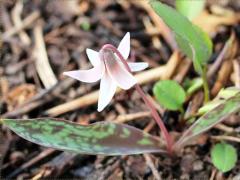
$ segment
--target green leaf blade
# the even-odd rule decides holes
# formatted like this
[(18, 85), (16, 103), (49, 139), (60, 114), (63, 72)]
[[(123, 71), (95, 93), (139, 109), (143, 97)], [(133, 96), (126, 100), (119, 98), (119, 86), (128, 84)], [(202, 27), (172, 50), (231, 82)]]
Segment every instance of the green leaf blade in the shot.
[(206, 32), (205, 32), (199, 27), (193, 24), (192, 24), (194, 29), (198, 36), (197, 38), (203, 42), (199, 43), (196, 42), (196, 46), (194, 47), (196, 51), (196, 48), (200, 48), (198, 49), (197, 50), (197, 55), (199, 59), (200, 64), (205, 65), (209, 59), (212, 53), (213, 45), (213, 44), (210, 38)]
[(186, 94), (184, 90), (177, 82), (170, 80), (163, 80), (165, 81), (160, 81), (155, 84), (153, 90), (153, 92), (159, 103), (166, 108), (172, 110), (181, 110), (182, 106), (185, 101), (186, 97)]
[(214, 165), (214, 166), (222, 172), (224, 173), (230, 171), (235, 165), (237, 161), (237, 153), (235, 148), (231, 145), (224, 143), (218, 143), (212, 148), (211, 153), (211, 158)]
[(176, 38), (176, 40), (180, 48), (187, 56), (193, 60), (194, 65), (195, 69), (198, 73), (202, 74), (202, 66), (204, 66), (209, 59), (212, 53), (212, 50), (211, 41), (207, 34), (205, 33), (199, 28), (194, 25), (184, 16), (183, 15), (172, 8), (158, 1), (154, 0), (150, 0), (150, 4), (154, 10), (170, 28), (174, 33)]
[(73, 152), (77, 153), (88, 154), (117, 155), (136, 154), (155, 152), (163, 152), (162, 147), (164, 146), (159, 139), (133, 127), (127, 125), (121, 124), (117, 124), (109, 122), (100, 122), (89, 125), (84, 126), (79, 124), (57, 119), (45, 118), (39, 119), (18, 120), (14, 119), (6, 119), (2, 120), (3, 124), (5, 125), (17, 134), (23, 138), (34, 143), (44, 146), (54, 148), (60, 150)]
[(176, 0), (176, 9), (185, 16), (189, 18), (191, 20), (198, 16), (200, 12), (204, 9), (205, 1), (206, 0), (196, 0), (198, 1), (190, 0)]

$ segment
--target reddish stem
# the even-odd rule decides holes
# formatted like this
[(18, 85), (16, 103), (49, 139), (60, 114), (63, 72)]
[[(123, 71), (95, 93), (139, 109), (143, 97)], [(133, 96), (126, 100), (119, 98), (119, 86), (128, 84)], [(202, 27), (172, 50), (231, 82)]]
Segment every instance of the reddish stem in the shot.
[[(167, 147), (169, 154), (172, 154), (172, 150), (173, 142), (171, 137), (163, 122), (156, 109), (152, 103), (145, 94), (144, 92), (139, 85), (140, 84), (136, 84), (135, 87), (135, 88), (140, 95), (144, 102), (148, 107), (150, 110), (152, 115), (162, 132), (165, 138), (167, 145)], [(117, 48), (110, 44), (107, 44), (102, 47), (101, 51), (105, 49), (109, 49), (113, 51), (119, 57), (121, 61), (124, 65), (127, 70), (131, 73), (131, 70), (125, 59), (124, 59), (122, 55), (118, 50)]]

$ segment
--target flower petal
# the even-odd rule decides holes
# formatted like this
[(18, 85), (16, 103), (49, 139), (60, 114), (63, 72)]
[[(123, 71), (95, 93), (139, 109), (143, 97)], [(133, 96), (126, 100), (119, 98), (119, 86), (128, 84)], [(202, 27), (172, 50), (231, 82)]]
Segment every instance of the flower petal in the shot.
[(133, 75), (128, 72), (120, 63), (115, 57), (113, 53), (106, 52), (105, 55), (105, 59), (106, 71), (109, 72), (110, 75), (113, 80), (114, 78), (114, 80), (118, 86), (125, 90), (130, 88), (135, 84), (137, 83), (136, 79), (133, 76)]
[(143, 62), (133, 63), (128, 62), (128, 64), (132, 72), (142, 71), (143, 70), (147, 68), (148, 67), (148, 63)]
[(90, 83), (98, 81), (102, 76), (104, 71), (105, 71), (105, 69), (100, 63), (99, 65), (94, 67), (94, 68), (87, 70), (77, 70), (64, 72), (63, 74), (75, 79), (76, 79), (83, 82), (88, 82)]
[(95, 66), (99, 65), (100, 61), (101, 61), (99, 56), (99, 52), (95, 51), (91, 49), (86, 49), (86, 53), (92, 65)]
[(126, 34), (121, 41), (117, 49), (118, 49), (120, 53), (121, 53), (125, 60), (127, 59), (130, 53), (130, 34), (129, 32), (127, 33)]
[(101, 80), (100, 87), (98, 103), (98, 110), (99, 112), (103, 110), (109, 103), (113, 97), (116, 91), (117, 86), (113, 79), (111, 78), (107, 72), (108, 71), (106, 71), (103, 76)]

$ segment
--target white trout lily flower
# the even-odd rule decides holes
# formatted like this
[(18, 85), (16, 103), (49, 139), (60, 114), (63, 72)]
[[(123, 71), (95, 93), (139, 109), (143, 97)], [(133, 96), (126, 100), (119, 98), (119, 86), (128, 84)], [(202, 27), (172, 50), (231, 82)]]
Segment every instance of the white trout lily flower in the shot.
[[(86, 49), (86, 53), (90, 61), (94, 68), (87, 70), (77, 70), (65, 72), (63, 74), (83, 82), (91, 83), (96, 81), (101, 80), (100, 85), (99, 97), (98, 102), (98, 111), (102, 111), (110, 102), (114, 95), (118, 86), (125, 90), (129, 89), (135, 85), (137, 81), (131, 73), (143, 70), (148, 67), (148, 63), (135, 63), (126, 61), (129, 67), (131, 72), (128, 71), (115, 52), (109, 48), (103, 48), (98, 52), (91, 49)], [(125, 61), (129, 57), (130, 51), (130, 33), (128, 32), (121, 41), (117, 49), (121, 54)]]

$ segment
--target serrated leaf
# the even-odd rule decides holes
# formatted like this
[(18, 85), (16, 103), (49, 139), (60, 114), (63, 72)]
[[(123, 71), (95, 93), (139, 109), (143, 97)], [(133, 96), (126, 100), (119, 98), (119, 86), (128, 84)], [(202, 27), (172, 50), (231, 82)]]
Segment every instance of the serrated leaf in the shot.
[(156, 98), (161, 105), (168, 109), (173, 110), (180, 110), (182, 107), (183, 103), (184, 103), (186, 98), (186, 94), (183, 88), (176, 82), (172, 80), (165, 80), (157, 82), (154, 86), (153, 91), (153, 92)]
[(182, 136), (178, 141), (177, 144), (178, 147), (182, 145), (194, 137), (205, 132), (228, 117), (232, 114), (240, 110), (240, 93), (237, 93), (236, 95), (228, 99), (227, 99), (205, 114), (198, 119)]
[(237, 161), (237, 153), (235, 148), (231, 145), (224, 143), (218, 143), (212, 148), (211, 153), (211, 158), (213, 163), (215, 167), (224, 173), (231, 170), (235, 165)]
[(212, 44), (210, 39), (207, 34), (194, 25), (184, 16), (172, 8), (158, 1), (154, 0), (150, 0), (150, 4), (154, 10), (171, 29), (172, 29), (175, 34), (177, 42), (180, 48), (187, 56), (193, 60), (195, 69), (198, 73), (202, 74), (202, 67), (206, 64), (210, 57), (212, 52)]
[(205, 0), (176, 0), (176, 9), (181, 13), (187, 17), (191, 20), (199, 15), (200, 12), (204, 9), (205, 1)]
[(127, 125), (121, 124), (117, 124), (110, 122), (100, 122), (89, 125), (82, 125), (63, 120), (48, 118), (43, 118), (39, 119), (29, 119), (25, 120), (21, 119), (4, 119), (0, 121), (5, 125), (17, 134), (23, 138), (34, 143), (44, 146), (54, 148), (60, 150), (86, 154), (118, 155), (135, 154), (157, 152), (163, 152), (162, 147), (164, 146), (159, 139), (144, 132), (136, 128)]

